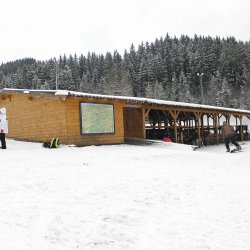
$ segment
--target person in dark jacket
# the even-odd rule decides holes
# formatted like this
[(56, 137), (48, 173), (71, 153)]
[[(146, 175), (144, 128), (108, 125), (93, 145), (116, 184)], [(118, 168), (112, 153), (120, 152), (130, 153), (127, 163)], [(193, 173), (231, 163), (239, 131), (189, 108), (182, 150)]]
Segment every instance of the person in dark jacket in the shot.
[(236, 137), (235, 132), (233, 126), (229, 125), (225, 120), (223, 123), (222, 129), (222, 133), (225, 141), (225, 145), (227, 150), (226, 152), (230, 152), (229, 142), (230, 144), (230, 142), (235, 145), (237, 150), (240, 150), (241, 148), (241, 147), (236, 141)]

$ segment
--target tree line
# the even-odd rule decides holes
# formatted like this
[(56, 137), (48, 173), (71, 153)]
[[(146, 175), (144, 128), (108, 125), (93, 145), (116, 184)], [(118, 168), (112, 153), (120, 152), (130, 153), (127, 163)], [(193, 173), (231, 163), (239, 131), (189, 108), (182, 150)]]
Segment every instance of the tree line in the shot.
[(103, 54), (89, 53), (85, 55), (64, 55), (44, 61), (38, 61), (32, 58), (27, 58), (5, 63), (0, 66), (0, 88), (47, 89), (56, 89), (56, 82), (59, 89), (64, 89), (99, 94), (118, 95), (153, 98), (174, 101), (198, 103), (202, 103), (211, 105), (246, 109), (250, 109), (250, 42), (237, 41), (234, 37), (222, 38), (218, 37), (190, 36), (171, 37), (167, 34), (164, 38), (157, 39), (153, 42), (141, 43), (137, 48), (132, 44), (129, 51), (125, 50), (123, 55), (116, 51)]

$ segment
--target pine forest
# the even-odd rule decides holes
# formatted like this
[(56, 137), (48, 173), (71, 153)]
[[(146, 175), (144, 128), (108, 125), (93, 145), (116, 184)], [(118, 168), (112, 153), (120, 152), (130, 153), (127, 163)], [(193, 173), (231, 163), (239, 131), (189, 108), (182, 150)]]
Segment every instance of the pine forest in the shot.
[(184, 35), (179, 38), (171, 37), (167, 34), (165, 38), (156, 39), (152, 44), (148, 42), (140, 44), (137, 48), (132, 44), (129, 51), (125, 50), (123, 55), (116, 51), (103, 54), (89, 53), (85, 55), (62, 55), (58, 58), (52, 58), (46, 61), (38, 61), (32, 58), (27, 58), (0, 64), (0, 88), (45, 89), (64, 89), (89, 93), (125, 96), (145, 97), (165, 100), (196, 103), (235, 108), (250, 109), (250, 42), (237, 41), (234, 37), (223, 38), (217, 37), (216, 38), (200, 36), (189, 37)]

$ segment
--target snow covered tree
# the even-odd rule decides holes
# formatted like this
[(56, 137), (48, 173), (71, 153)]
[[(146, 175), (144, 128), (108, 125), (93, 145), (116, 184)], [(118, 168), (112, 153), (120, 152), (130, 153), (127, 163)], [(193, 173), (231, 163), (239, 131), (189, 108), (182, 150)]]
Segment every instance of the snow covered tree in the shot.
[(231, 106), (231, 101), (232, 103), (231, 96), (231, 87), (228, 83), (225, 77), (224, 77), (221, 83), (220, 82), (220, 86), (217, 102), (218, 106), (229, 107)]
[(78, 90), (95, 93), (130, 93), (132, 85), (132, 96), (156, 96), (156, 92), (163, 87), (164, 99), (179, 101), (185, 101), (200, 102), (200, 82), (197, 73), (203, 73), (203, 79), (205, 104), (224, 105), (238, 107), (249, 107), (248, 100), (250, 85), (250, 43), (239, 41), (232, 37), (224, 39), (198, 36), (190, 37), (183, 35), (179, 38), (167, 35), (163, 38), (155, 39), (155, 41), (142, 43), (136, 48), (132, 43), (130, 50), (121, 55), (116, 51), (98, 55), (88, 52), (87, 56), (70, 55), (67, 59), (65, 54), (59, 57), (58, 61), (54, 58), (44, 61), (37, 61), (31, 57), (0, 65), (0, 87), (31, 88), (39, 88), (43, 87), (55, 89), (56, 75), (56, 66), (58, 66), (58, 80), (60, 89)]
[(207, 92), (205, 96), (205, 99), (206, 103), (211, 105), (218, 106), (220, 105), (220, 96), (219, 98), (220, 92), (220, 84), (221, 80), (220, 73), (217, 71), (216, 75), (212, 76), (212, 77), (208, 83), (208, 87)]
[(178, 83), (178, 95), (179, 101), (184, 102), (193, 102), (193, 97), (191, 96), (190, 87), (188, 83), (187, 79), (183, 71), (182, 71), (179, 78)]
[(162, 83), (161, 83), (157, 81), (155, 84), (148, 83), (147, 87), (146, 88), (146, 97), (151, 98), (158, 99), (162, 99), (162, 100), (166, 99), (166, 94), (164, 89)]

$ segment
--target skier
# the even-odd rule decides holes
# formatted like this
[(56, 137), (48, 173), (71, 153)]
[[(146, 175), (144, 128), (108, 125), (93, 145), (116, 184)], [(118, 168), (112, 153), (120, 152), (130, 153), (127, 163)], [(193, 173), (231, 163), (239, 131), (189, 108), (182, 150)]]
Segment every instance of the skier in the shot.
[(8, 123), (6, 117), (6, 108), (1, 108), (0, 111), (0, 138), (2, 149), (6, 149), (6, 145), (5, 134), (8, 133)]
[(241, 147), (236, 141), (234, 128), (225, 121), (223, 123), (222, 129), (222, 133), (225, 141), (225, 145), (227, 150), (226, 152), (230, 152), (229, 142), (230, 144), (230, 142), (236, 146), (236, 149), (234, 150), (240, 150), (241, 148)]

